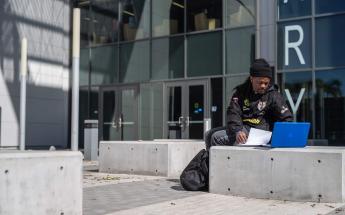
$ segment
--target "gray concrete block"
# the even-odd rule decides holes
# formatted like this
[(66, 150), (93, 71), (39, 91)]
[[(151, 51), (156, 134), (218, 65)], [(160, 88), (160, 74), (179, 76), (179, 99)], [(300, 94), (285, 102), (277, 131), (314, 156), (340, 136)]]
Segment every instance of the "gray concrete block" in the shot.
[(119, 173), (141, 174), (148, 175), (158, 175), (170, 177), (178, 177), (190, 161), (201, 149), (205, 147), (204, 143), (200, 141), (184, 141), (180, 140), (179, 142), (174, 141), (104, 141), (100, 141), (99, 158), (100, 172)]
[(299, 201), (330, 202), (344, 202), (345, 198), (345, 182), (342, 178), (345, 176), (344, 159), (344, 148), (316, 147), (309, 147), (298, 149), (271, 149), (248, 147), (212, 147), (210, 155), (210, 192), (215, 193), (248, 197), (255, 198), (266, 198), (282, 200)]
[(14, 151), (10, 152), (0, 152), (0, 214), (32, 214), (36, 215), (57, 214), (68, 214), (77, 215), (82, 214), (82, 156), (80, 152), (39, 152), (27, 151), (23, 152)]

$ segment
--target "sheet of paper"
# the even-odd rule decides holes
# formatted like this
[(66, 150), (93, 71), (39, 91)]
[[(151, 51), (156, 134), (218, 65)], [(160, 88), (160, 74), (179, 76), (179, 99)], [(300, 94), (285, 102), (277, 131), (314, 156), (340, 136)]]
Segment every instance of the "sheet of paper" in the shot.
[(271, 138), (272, 132), (259, 129), (251, 128), (249, 134), (249, 135), (245, 144), (243, 145), (267, 145), (269, 142)]

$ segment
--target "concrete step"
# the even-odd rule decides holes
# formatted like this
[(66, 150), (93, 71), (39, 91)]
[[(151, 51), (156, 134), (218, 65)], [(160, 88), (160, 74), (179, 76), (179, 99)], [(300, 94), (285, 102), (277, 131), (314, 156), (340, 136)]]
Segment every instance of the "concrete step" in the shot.
[(159, 141), (103, 141), (100, 143), (99, 160), (99, 164), (100, 172), (133, 174), (154, 175), (164, 176), (174, 178), (178, 178), (183, 170), (191, 160), (201, 149), (205, 148), (205, 145), (203, 141), (182, 141), (184, 140), (176, 141)]
[(210, 185), (209, 189), (211, 193), (242, 196), (252, 198), (262, 198), (282, 200), (324, 202), (344, 202), (345, 198), (345, 167), (344, 169), (345, 152), (344, 148), (318, 147), (270, 149), (257, 147), (226, 147), (219, 146), (211, 148), (210, 157)]

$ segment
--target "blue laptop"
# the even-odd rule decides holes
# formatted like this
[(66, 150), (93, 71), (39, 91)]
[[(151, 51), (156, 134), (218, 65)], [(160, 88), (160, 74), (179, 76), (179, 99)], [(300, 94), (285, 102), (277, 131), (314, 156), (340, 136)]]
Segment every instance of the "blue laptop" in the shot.
[(295, 148), (305, 147), (307, 143), (308, 136), (310, 128), (310, 123), (306, 122), (276, 122), (273, 129), (271, 141), (271, 147), (274, 148), (294, 147)]

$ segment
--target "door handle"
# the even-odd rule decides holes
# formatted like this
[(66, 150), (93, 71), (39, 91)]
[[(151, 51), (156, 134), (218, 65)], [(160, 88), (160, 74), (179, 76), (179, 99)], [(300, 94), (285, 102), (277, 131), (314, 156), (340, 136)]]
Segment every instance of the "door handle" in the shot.
[(116, 122), (113, 120), (111, 124), (112, 127), (116, 129), (117, 127)]
[(185, 123), (187, 127), (189, 126), (190, 122), (190, 117), (186, 117), (186, 119)]
[(184, 119), (183, 121), (184, 117), (182, 116), (180, 116), (178, 120), (178, 122), (181, 128), (185, 127), (184, 126)]
[(122, 117), (119, 117), (118, 122), (119, 124), (119, 128), (122, 128)]

